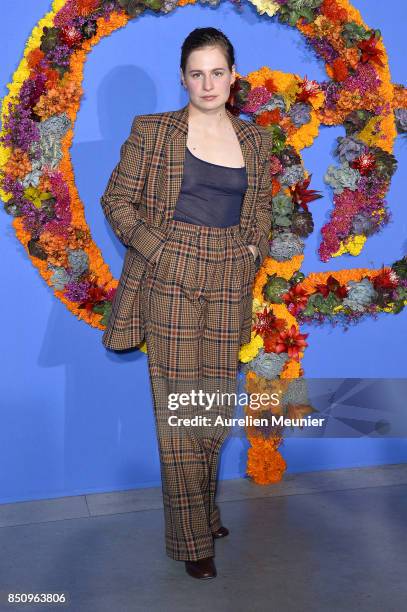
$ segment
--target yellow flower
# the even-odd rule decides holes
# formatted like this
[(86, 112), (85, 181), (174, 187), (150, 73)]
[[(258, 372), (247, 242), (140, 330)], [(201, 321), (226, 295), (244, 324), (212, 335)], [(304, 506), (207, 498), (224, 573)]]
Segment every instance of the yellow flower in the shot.
[(54, 0), (53, 4), (52, 5), (52, 10), (56, 13), (61, 9), (62, 9), (65, 4), (66, 4), (66, 0)]
[(335, 257), (339, 256), (345, 253), (348, 253), (354, 256), (359, 255), (367, 238), (363, 235), (356, 235), (340, 243), (340, 248), (331, 256)]
[(272, 0), (249, 0), (256, 8), (259, 14), (266, 14), (272, 16), (276, 14), (280, 10), (280, 5)]
[(298, 152), (304, 148), (311, 146), (314, 140), (318, 136), (319, 130), (320, 122), (319, 118), (316, 113), (312, 110), (311, 115), (310, 122), (299, 127), (287, 140), (287, 144), (291, 144)]
[(244, 345), (240, 348), (239, 355), (239, 360), (244, 363), (247, 363), (255, 358), (259, 351), (263, 345), (263, 340), (259, 334), (255, 336), (255, 332), (252, 331), (252, 337), (250, 342)]
[(367, 123), (363, 130), (359, 133), (358, 138), (367, 144), (373, 147), (376, 143), (380, 143), (380, 139), (381, 131), (380, 126), (381, 116), (373, 116)]
[(394, 304), (394, 302), (390, 302), (386, 307), (383, 307), (380, 309), (381, 311), (389, 313), (392, 312)]
[(52, 194), (48, 192), (40, 192), (37, 188), (33, 187), (27, 187), (24, 191), (24, 197), (32, 202), (36, 208), (41, 208), (42, 202), (51, 198)]

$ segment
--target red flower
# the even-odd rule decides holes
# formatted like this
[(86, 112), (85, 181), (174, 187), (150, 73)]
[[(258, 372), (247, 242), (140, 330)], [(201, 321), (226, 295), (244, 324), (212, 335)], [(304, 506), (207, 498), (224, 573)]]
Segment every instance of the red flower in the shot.
[(98, 0), (76, 0), (78, 14), (85, 17), (91, 13), (97, 8), (98, 4)]
[(266, 127), (272, 124), (276, 124), (280, 122), (281, 118), (281, 114), (280, 109), (277, 108), (270, 111), (265, 111), (258, 115), (255, 122), (259, 125)]
[(316, 287), (316, 291), (322, 294), (326, 298), (330, 292), (334, 293), (338, 298), (342, 299), (348, 295), (348, 288), (345, 286), (341, 286), (338, 280), (331, 275), (327, 279), (326, 284), (318, 284)]
[(391, 276), (392, 271), (387, 269), (386, 271), (383, 266), (381, 272), (375, 276), (371, 278), (373, 285), (376, 290), (390, 290), (398, 287), (398, 283), (397, 279), (392, 279)]
[(285, 328), (286, 324), (283, 319), (278, 319), (271, 310), (269, 310), (265, 306), (262, 312), (256, 314), (258, 321), (252, 328), (255, 332), (263, 337), (263, 339), (268, 335), (269, 335), (276, 331), (279, 332)]
[(297, 94), (296, 101), (304, 102), (307, 103), (311, 97), (320, 91), (319, 85), (317, 81), (313, 80), (308, 80), (306, 75), (300, 85), (300, 90)]
[(45, 69), (45, 73), (47, 77), (47, 81), (46, 83), (48, 88), (51, 89), (55, 88), (57, 84), (60, 79), (60, 75), (59, 75), (58, 71), (55, 70), (50, 68)]
[(276, 347), (280, 337), (280, 332), (276, 331), (266, 334), (263, 340), (264, 347), (264, 352), (268, 353), (275, 352), (276, 352)]
[(362, 63), (370, 62), (375, 63), (380, 66), (384, 66), (382, 61), (381, 56), (383, 56), (383, 51), (377, 48), (376, 45), (379, 39), (376, 37), (374, 31), (369, 39), (360, 41), (358, 44), (359, 49), (362, 51), (361, 58)]
[(295, 316), (298, 312), (304, 309), (307, 305), (308, 299), (308, 295), (305, 289), (298, 284), (296, 284), (291, 290), (281, 295), (287, 305), (289, 312)]
[(357, 158), (353, 160), (350, 164), (351, 167), (358, 170), (362, 176), (370, 173), (376, 166), (375, 156), (371, 153), (364, 153)]
[(275, 348), (275, 352), (278, 354), (282, 352), (287, 352), (289, 357), (299, 362), (299, 353), (305, 347), (309, 345), (305, 342), (305, 338), (310, 334), (302, 334), (297, 331), (294, 324), (289, 330), (281, 332), (277, 341)]
[(263, 85), (270, 93), (274, 93), (278, 91), (278, 88), (274, 82), (272, 78), (267, 78), (269, 79), (266, 79)]
[(270, 159), (270, 172), (272, 176), (279, 174), (283, 171), (284, 168), (281, 162), (277, 156), (273, 155), (272, 155)]
[(99, 287), (91, 287), (88, 293), (88, 297), (87, 301), (81, 304), (78, 308), (85, 309), (88, 311), (92, 311), (93, 306), (98, 303), (105, 300), (105, 294), (103, 289)]
[(324, 197), (317, 190), (308, 189), (311, 180), (312, 174), (301, 182), (296, 183), (294, 186), (290, 186), (290, 190), (292, 201), (296, 204), (300, 206), (306, 211), (308, 212), (308, 208), (307, 204), (312, 201)]
[(30, 68), (35, 70), (45, 56), (44, 52), (43, 52), (38, 48), (36, 48), (31, 51), (27, 56), (27, 61), (28, 65)]
[(66, 26), (61, 29), (61, 37), (64, 43), (71, 48), (77, 47), (81, 44), (82, 38), (82, 33), (73, 26)]
[(346, 9), (342, 8), (333, 0), (324, 0), (320, 10), (323, 15), (327, 17), (331, 21), (335, 22), (344, 23), (347, 19), (347, 13)]
[(331, 65), (331, 66), (333, 73), (333, 79), (338, 82), (344, 81), (348, 76), (348, 68), (345, 62), (342, 58), (336, 58)]
[(229, 111), (236, 116), (240, 114), (240, 110), (236, 104), (236, 98), (238, 94), (242, 89), (242, 88), (237, 77), (234, 82), (230, 88), (230, 94), (228, 100), (226, 104)]

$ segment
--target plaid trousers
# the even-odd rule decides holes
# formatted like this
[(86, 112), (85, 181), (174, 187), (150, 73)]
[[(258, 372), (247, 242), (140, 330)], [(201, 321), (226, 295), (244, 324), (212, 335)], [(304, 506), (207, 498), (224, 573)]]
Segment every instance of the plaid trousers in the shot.
[[(241, 238), (238, 225), (223, 228), (196, 225), (173, 220), (169, 222), (165, 241), (154, 264), (149, 264), (141, 286), (142, 309), (159, 450), (165, 525), (166, 554), (176, 560), (195, 560), (214, 555), (213, 533), (221, 526), (219, 510), (215, 502), (219, 451), (229, 432), (228, 425), (216, 424), (217, 418), (232, 417), (236, 406), (238, 355), (245, 312), (245, 300), (250, 299), (255, 272), (255, 263), (251, 251)], [(195, 419), (196, 425), (189, 425), (184, 419)]]

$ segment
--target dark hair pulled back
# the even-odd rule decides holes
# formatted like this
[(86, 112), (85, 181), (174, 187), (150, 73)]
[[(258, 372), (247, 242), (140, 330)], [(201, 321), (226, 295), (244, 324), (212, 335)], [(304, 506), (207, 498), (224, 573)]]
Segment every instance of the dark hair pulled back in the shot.
[(224, 53), (230, 72), (235, 61), (234, 48), (227, 36), (221, 31), (212, 27), (207, 27), (203, 28), (197, 28), (190, 32), (190, 33), (184, 41), (182, 45), (180, 67), (185, 75), (186, 66), (188, 58), (191, 52), (197, 49), (216, 45), (220, 47)]

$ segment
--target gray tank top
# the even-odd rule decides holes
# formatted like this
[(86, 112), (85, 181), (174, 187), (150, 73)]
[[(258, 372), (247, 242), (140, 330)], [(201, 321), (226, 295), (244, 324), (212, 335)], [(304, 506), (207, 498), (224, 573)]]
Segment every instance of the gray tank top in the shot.
[(214, 227), (225, 227), (233, 225), (239, 225), (240, 219), (241, 204), (248, 185), (246, 166), (236, 168), (218, 165), (200, 159), (193, 155), (187, 147), (185, 157), (183, 179), (179, 196), (172, 219), (189, 223)]

